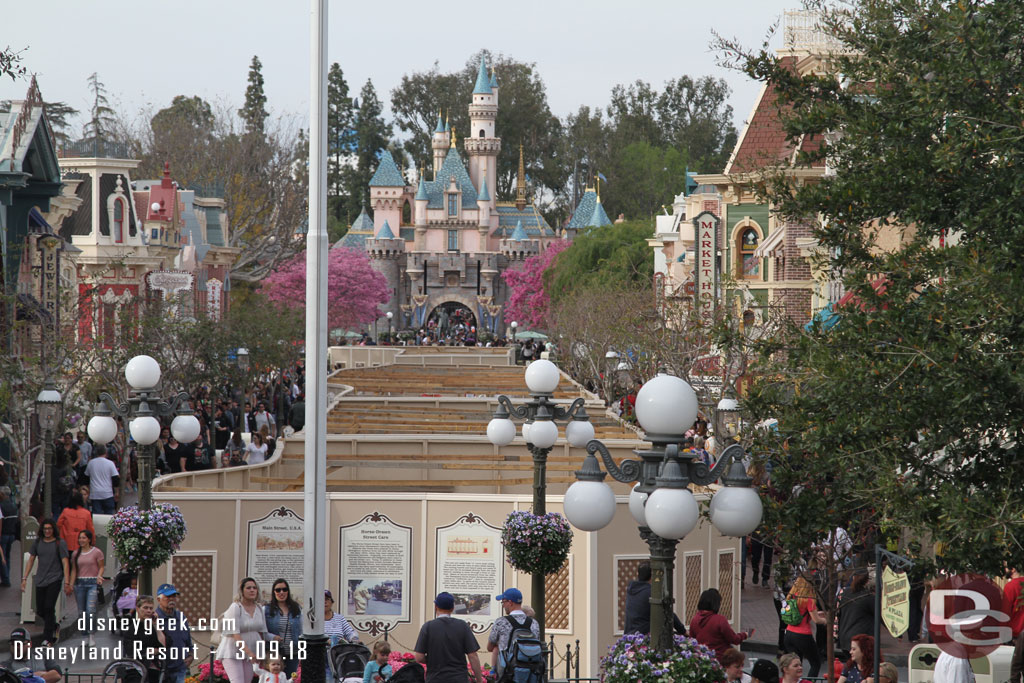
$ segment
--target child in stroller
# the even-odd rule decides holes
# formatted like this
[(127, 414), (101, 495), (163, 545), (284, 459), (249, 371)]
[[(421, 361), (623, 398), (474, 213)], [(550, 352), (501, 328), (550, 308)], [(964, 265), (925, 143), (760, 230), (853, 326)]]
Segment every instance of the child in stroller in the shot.
[(138, 580), (137, 575), (127, 572), (121, 572), (116, 575), (111, 593), (114, 598), (111, 602), (111, 610), (115, 618), (128, 617), (134, 616), (136, 602), (138, 595)]
[(329, 659), (336, 683), (362, 683), (364, 671), (371, 655), (370, 650), (364, 645), (357, 643), (340, 642), (330, 648)]

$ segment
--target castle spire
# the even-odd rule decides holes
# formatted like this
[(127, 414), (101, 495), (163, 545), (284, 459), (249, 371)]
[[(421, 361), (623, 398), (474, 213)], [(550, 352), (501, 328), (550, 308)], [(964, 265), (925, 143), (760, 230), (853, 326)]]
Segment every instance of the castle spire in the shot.
[(526, 195), (525, 172), (523, 153), (523, 144), (519, 145), (519, 165), (517, 183), (517, 193), (516, 204), (517, 210), (521, 211), (525, 209), (526, 203)]
[(452, 127), (451, 132), (451, 143), (450, 147), (454, 149), (455, 147), (456, 149), (456, 132), (454, 128), (455, 127)]
[(488, 76), (484, 57), (481, 55), (478, 73), (473, 94), (491, 94), (490, 78)]
[(434, 133), (443, 133), (445, 129), (442, 120), (441, 109), (439, 108), (436, 127)]

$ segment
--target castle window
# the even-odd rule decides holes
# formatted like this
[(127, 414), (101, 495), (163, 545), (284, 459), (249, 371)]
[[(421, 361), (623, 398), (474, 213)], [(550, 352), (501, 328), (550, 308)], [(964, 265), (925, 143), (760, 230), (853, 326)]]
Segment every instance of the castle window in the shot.
[(454, 193), (448, 194), (448, 216), (458, 216), (458, 195)]
[(482, 128), (479, 132), (479, 136), (480, 138), (484, 138), (485, 136), (485, 132)]
[(739, 273), (740, 277), (745, 278), (756, 278), (760, 277), (760, 258), (754, 253), (759, 243), (760, 237), (758, 232), (754, 227), (749, 227), (740, 232), (738, 248), (740, 272)]
[(448, 230), (448, 248), (447, 246), (448, 251), (459, 251), (459, 230)]
[(120, 243), (124, 241), (124, 204), (122, 200), (115, 200), (113, 206), (113, 215), (112, 234), (115, 242)]

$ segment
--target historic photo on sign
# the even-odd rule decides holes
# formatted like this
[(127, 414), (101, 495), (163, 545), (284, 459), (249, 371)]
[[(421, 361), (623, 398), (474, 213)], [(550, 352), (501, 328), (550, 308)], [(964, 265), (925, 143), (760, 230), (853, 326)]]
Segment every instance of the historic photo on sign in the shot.
[(469, 513), (449, 525), (436, 529), (436, 542), (436, 592), (445, 591), (452, 593), (455, 598), (455, 614), (466, 619), (477, 633), (487, 627), (500, 615), (500, 607), (492, 599), (502, 590), (503, 568), (503, 548), (501, 544), (501, 529), (488, 524), (479, 516)]
[(269, 602), (273, 597), (270, 593), (274, 581), (280, 578), (286, 579), (290, 586), (292, 597), (301, 602), (303, 594), (304, 560), (304, 534), (303, 519), (290, 509), (282, 506), (260, 519), (248, 521), (248, 547), (246, 569), (247, 575), (253, 577), (261, 587), (263, 602)]
[(337, 598), (342, 612), (358, 629), (367, 630), (374, 624), (380, 629), (385, 623), (392, 627), (397, 623), (409, 621), (409, 600), (406, 592), (410, 583), (412, 556), (412, 528), (393, 523), (386, 515), (374, 512), (356, 523), (340, 527), (341, 571), (339, 584), (345, 593)]

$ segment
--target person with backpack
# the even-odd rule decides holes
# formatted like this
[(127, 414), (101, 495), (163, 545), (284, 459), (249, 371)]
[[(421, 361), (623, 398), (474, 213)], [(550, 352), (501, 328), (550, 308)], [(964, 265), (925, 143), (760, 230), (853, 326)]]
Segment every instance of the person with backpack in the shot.
[(518, 683), (539, 683), (543, 679), (544, 667), (543, 645), (540, 641), (540, 625), (532, 618), (526, 615), (522, 608), (523, 597), (521, 591), (515, 588), (508, 588), (495, 598), (501, 605), (505, 615), (494, 622), (488, 638), (487, 648), (492, 654), (492, 667), (498, 674), (498, 681), (514, 681)]

